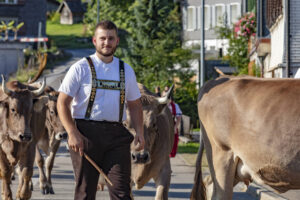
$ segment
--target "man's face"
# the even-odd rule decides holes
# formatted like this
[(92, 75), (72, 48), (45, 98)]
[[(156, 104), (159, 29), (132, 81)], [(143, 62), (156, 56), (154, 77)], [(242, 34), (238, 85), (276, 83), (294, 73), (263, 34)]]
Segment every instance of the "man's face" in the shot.
[(95, 32), (95, 34), (93, 38), (93, 43), (96, 49), (96, 50), (100, 55), (108, 57), (113, 55), (116, 49), (119, 42), (119, 39), (117, 35), (115, 30), (110, 30), (98, 28)]

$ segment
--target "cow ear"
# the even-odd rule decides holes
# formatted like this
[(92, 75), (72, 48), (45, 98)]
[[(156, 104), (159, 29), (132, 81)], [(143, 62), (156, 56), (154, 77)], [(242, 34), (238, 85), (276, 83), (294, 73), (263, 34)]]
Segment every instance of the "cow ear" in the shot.
[(35, 112), (39, 112), (43, 109), (46, 104), (47, 102), (48, 104), (49, 97), (47, 96), (42, 96), (34, 99), (34, 104), (33, 108)]

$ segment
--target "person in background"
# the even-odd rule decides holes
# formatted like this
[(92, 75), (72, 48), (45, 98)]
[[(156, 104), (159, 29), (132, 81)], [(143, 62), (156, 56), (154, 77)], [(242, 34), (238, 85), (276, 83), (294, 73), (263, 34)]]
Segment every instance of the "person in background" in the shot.
[[(168, 107), (170, 110), (171, 111), (174, 123), (174, 142), (172, 150), (170, 154), (170, 157), (174, 157), (176, 156), (179, 139), (179, 126), (181, 122), (182, 114), (182, 112), (178, 104), (174, 102), (173, 97), (171, 97), (171, 101), (169, 102)], [(169, 88), (167, 85), (164, 89), (163, 96), (164, 96), (169, 89)]]
[(160, 87), (158, 86), (156, 87), (155, 88), (155, 94), (159, 96), (160, 98), (161, 96)]
[[(99, 174), (97, 170), (85, 159), (84, 154), (88, 155), (107, 175), (114, 186), (107, 184), (111, 200), (131, 200), (131, 165), (130, 146), (133, 139), (137, 151), (144, 149), (143, 117), (142, 106), (140, 100), (141, 95), (136, 81), (136, 77), (134, 71), (130, 66), (114, 56), (115, 51), (119, 42), (118, 31), (116, 26), (113, 22), (105, 20), (100, 22), (95, 28), (94, 35), (92, 40), (96, 50), (95, 54), (89, 56), (80, 60), (71, 66), (64, 79), (59, 89), (59, 94), (57, 106), (60, 119), (68, 134), (68, 141), (76, 182), (74, 200), (94, 200), (96, 196)], [(130, 117), (134, 123), (133, 124), (136, 134), (134, 138), (130, 132), (124, 127), (122, 123), (126, 118), (126, 107), (128, 107)]]

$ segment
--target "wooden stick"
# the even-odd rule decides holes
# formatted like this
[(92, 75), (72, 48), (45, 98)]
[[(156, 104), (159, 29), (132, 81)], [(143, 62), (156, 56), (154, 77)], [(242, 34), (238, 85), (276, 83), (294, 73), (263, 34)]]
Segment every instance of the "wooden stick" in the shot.
[(113, 185), (112, 183), (106, 175), (98, 165), (86, 154), (84, 152), (84, 156), (97, 170), (105, 179), (112, 187)]

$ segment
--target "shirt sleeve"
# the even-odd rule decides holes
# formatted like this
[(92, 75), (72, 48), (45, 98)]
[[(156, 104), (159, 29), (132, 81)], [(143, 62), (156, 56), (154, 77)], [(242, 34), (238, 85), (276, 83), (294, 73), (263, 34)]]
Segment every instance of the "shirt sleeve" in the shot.
[(177, 116), (182, 115), (182, 112), (178, 104), (176, 103), (175, 102), (176, 114)]
[(80, 78), (79, 78), (81, 73), (80, 72), (80, 65), (77, 63), (76, 63), (72, 65), (66, 74), (62, 82), (58, 91), (66, 94), (69, 96), (74, 97), (78, 91), (80, 87)]
[(127, 89), (126, 96), (126, 100), (128, 101), (132, 101), (136, 100), (141, 97), (140, 91), (137, 83), (135, 74), (132, 68), (128, 65), (127, 69), (127, 73), (125, 72), (126, 74), (124, 75), (128, 77), (127, 78), (125, 77), (127, 83), (126, 84), (126, 91)]

